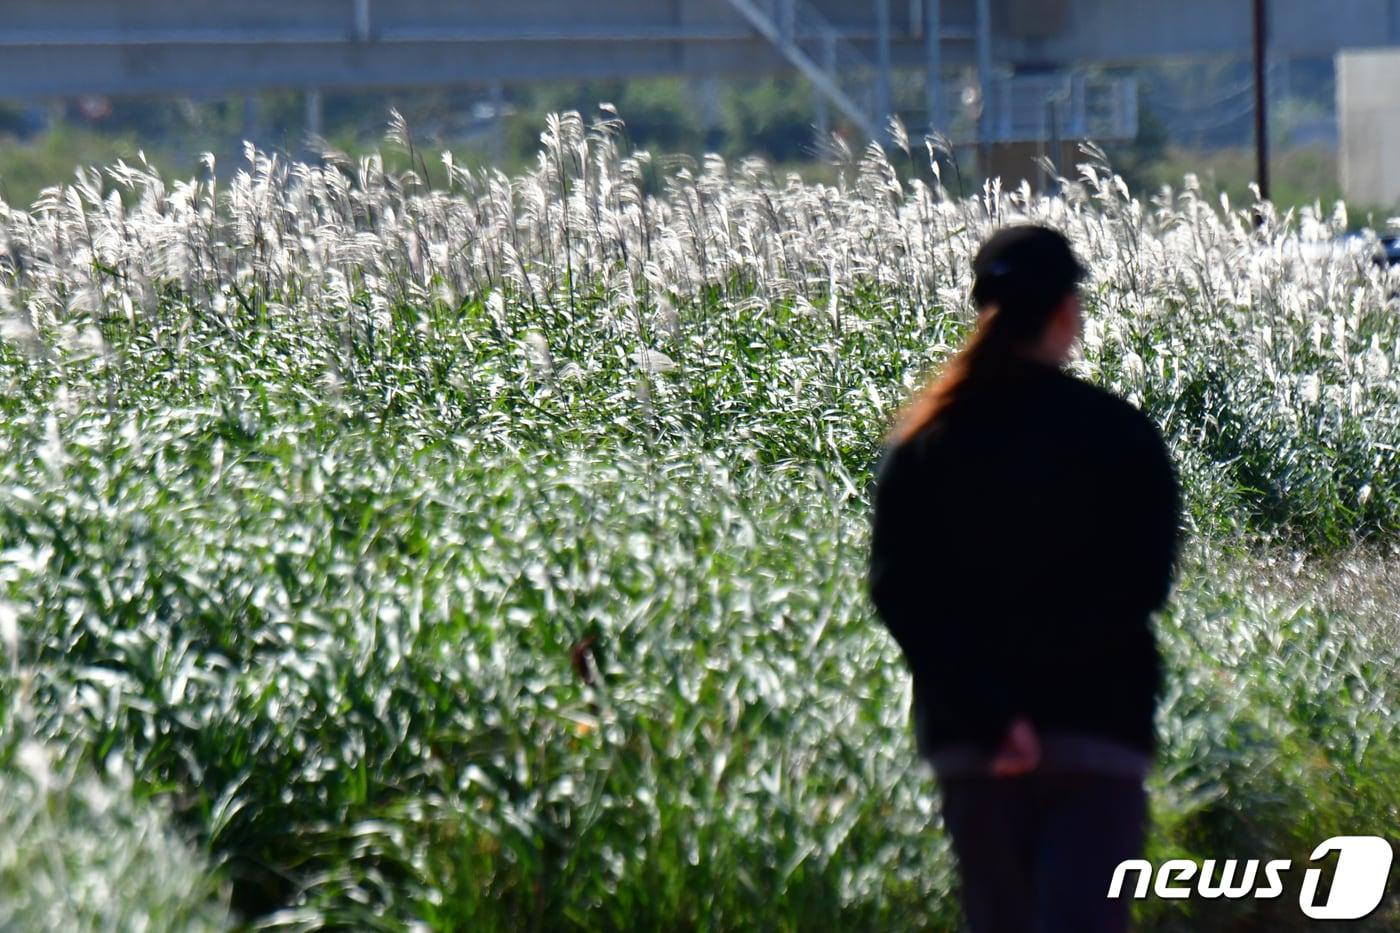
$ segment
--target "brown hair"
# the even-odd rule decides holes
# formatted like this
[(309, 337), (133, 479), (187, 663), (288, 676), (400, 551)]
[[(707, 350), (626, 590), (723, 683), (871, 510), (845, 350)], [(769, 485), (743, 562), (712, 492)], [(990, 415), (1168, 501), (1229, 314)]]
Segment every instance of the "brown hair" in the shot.
[(979, 311), (978, 328), (960, 351), (916, 394), (899, 415), (886, 441), (896, 445), (906, 442), (966, 394), (981, 386), (998, 383), (1018, 351), (1036, 342), (1063, 300), (1073, 292), (1086, 273), (1063, 234), (1040, 225), (1020, 225), (1001, 229), (984, 243), (973, 260), (974, 282), (972, 298)]

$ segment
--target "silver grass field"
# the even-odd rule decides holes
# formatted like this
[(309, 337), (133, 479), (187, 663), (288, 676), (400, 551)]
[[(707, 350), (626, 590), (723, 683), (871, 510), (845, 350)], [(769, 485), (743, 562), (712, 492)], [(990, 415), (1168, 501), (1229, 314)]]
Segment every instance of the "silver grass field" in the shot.
[[(869, 489), (878, 443), (894, 409), (969, 333), (969, 257), (991, 228), (1026, 218), (1063, 228), (1092, 269), (1078, 372), (1141, 405), (1170, 441), (1187, 499), (1187, 546), (1173, 599), (1156, 624), (1169, 667), (1148, 857), (1306, 859), (1314, 844), (1336, 833), (1396, 834), (1400, 819), (1400, 587), (1400, 276), (1371, 263), (1365, 238), (1342, 246), (1343, 206), (1289, 213), (1204, 201), (1190, 177), (1179, 190), (1131, 193), (1094, 150), (1057, 197), (936, 180), (926, 149), (836, 151), (840, 184), (810, 184), (755, 161), (665, 159), (628, 149), (619, 121), (550, 117), (535, 169), (516, 178), (426, 158), (397, 119), (381, 156), (300, 163), (249, 149), (244, 162), (170, 180), (139, 164), (85, 169), (29, 207), (0, 207), (0, 929), (956, 930), (953, 865), (937, 816), (937, 787), (912, 752), (905, 667), (864, 596)], [(1294, 896), (1272, 901), (1143, 903), (1145, 930), (1288, 929), (1301, 923)], [(1400, 923), (1396, 884), (1369, 929)]]

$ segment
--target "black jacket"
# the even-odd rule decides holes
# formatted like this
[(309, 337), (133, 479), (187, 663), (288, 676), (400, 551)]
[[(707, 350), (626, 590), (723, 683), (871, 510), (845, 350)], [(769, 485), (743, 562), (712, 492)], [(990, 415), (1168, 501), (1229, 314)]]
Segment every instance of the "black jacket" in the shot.
[(1172, 463), (1155, 424), (1126, 401), (1049, 365), (1020, 359), (996, 387), (965, 396), (902, 445), (885, 449), (876, 478), (868, 587), (876, 609), (903, 651), (913, 675), (913, 722), (921, 753), (967, 741), (992, 751), (1015, 715), (1027, 715), (1040, 730), (1070, 729), (1097, 734), (1149, 752), (1155, 751), (1154, 710), (1162, 673), (1149, 617), (1168, 597), (1178, 555), (1180, 494)]

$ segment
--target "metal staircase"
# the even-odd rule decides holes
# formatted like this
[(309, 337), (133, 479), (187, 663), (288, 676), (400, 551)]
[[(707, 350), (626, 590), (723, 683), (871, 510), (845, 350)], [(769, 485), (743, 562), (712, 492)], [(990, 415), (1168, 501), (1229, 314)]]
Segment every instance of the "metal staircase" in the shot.
[(730, 4), (802, 74), (816, 90), (871, 139), (881, 138), (880, 119), (875, 116), (876, 104), (877, 67), (812, 5), (804, 0), (729, 0)]

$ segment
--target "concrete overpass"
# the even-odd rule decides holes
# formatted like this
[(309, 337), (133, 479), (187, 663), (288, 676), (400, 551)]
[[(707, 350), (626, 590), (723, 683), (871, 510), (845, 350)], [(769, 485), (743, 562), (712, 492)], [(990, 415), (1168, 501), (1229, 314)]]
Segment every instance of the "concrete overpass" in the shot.
[[(1155, 58), (1249, 53), (1251, 5), (1245, 0), (790, 0), (349, 0), (5, 0), (0, 28), (0, 97), (27, 100), (82, 94), (227, 94), (277, 88), (331, 89), (672, 75), (696, 78), (801, 71), (835, 104), (868, 130), (888, 111), (890, 69), (915, 67), (928, 73), (928, 116), (941, 126), (946, 75), (960, 66), (976, 66), (986, 79), (997, 73), (1063, 71), (1090, 64), (1136, 63)], [(1329, 57), (1342, 48), (1400, 44), (1400, 0), (1271, 0), (1271, 54), (1281, 57)], [(997, 113), (998, 100), (1016, 96), (984, 84), (982, 138), (992, 138), (1001, 126), (1014, 139), (1021, 119)], [(1064, 97), (1067, 113), (1088, 113), (1093, 107)]]

